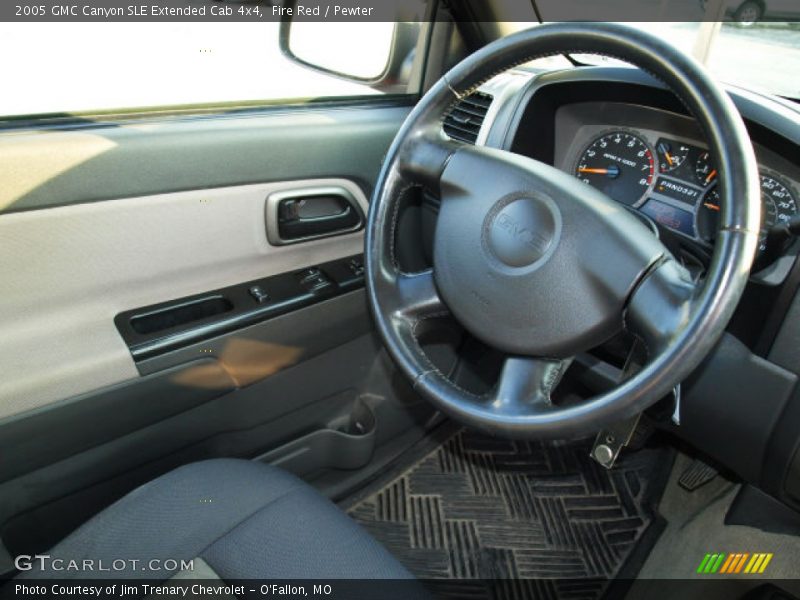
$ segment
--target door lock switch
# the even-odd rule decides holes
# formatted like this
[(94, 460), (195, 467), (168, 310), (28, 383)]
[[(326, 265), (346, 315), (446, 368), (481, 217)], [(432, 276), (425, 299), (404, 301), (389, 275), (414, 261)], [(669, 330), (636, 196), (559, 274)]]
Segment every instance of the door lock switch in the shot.
[(323, 275), (319, 268), (315, 267), (310, 267), (305, 269), (304, 269), (298, 273), (299, 278), (301, 283), (305, 283), (314, 279), (318, 278)]

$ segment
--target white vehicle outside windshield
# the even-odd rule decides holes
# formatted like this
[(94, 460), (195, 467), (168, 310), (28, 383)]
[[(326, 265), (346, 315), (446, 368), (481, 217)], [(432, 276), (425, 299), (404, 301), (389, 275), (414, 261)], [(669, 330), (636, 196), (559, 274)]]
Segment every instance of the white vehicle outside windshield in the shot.
[[(692, 54), (707, 66), (721, 81), (753, 90), (800, 100), (800, 23), (788, 22), (759, 21), (751, 24), (683, 22), (647, 23), (629, 23), (668, 41), (685, 52)], [(582, 61), (593, 63), (610, 62), (597, 56), (580, 56)]]

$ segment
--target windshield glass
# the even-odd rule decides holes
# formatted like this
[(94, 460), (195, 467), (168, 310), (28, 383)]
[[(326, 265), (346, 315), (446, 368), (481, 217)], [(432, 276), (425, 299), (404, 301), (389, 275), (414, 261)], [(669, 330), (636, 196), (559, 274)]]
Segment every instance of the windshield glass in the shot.
[[(627, 23), (632, 26), (646, 30), (665, 40), (704, 63), (721, 81), (757, 91), (800, 99), (800, 22), (787, 22), (758, 21), (753, 23), (686, 22)], [(580, 55), (579, 61), (591, 64), (615, 62), (593, 55)]]
[[(693, 56), (702, 63), (722, 82), (739, 86), (754, 91), (800, 100), (800, 21), (772, 21), (763, 19), (752, 22), (687, 21), (675, 22), (626, 22), (622, 24), (644, 30), (670, 43), (682, 51)], [(572, 54), (573, 58), (584, 64), (618, 66), (631, 66), (626, 63), (596, 55)], [(567, 60), (544, 59), (531, 64), (542, 70), (568, 66)], [(504, 35), (533, 26), (539, 23), (506, 22), (502, 24), (502, 31)]]

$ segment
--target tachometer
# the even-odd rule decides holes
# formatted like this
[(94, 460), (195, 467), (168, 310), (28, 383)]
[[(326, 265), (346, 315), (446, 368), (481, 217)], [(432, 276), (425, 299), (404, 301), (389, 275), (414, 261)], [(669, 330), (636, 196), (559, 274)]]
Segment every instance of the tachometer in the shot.
[(619, 202), (632, 206), (640, 202), (652, 183), (655, 170), (655, 163), (653, 153), (644, 141), (636, 135), (622, 131), (614, 131), (603, 135), (593, 141), (582, 153), (575, 167), (575, 173), (578, 178), (598, 189)]
[[(772, 176), (761, 174), (760, 179), (761, 184), (762, 214), (759, 241), (759, 252), (763, 252), (766, 248), (766, 241), (769, 230), (777, 224), (788, 221), (798, 212), (797, 201), (788, 186)], [(699, 237), (710, 243), (714, 241), (719, 225), (719, 195), (716, 189), (711, 189), (702, 200), (697, 211), (697, 232)]]

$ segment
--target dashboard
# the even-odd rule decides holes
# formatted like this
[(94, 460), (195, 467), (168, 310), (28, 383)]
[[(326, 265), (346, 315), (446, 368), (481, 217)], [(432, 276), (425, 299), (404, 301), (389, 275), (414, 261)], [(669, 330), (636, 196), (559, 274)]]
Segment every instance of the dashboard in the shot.
[[(720, 174), (703, 132), (674, 95), (660, 82), (634, 68), (585, 67), (542, 72), (520, 69), (497, 76), (479, 89), (493, 98), (475, 143), (519, 154), (553, 166), (602, 191), (642, 217), (696, 280), (701, 280), (711, 260), (719, 221), (718, 182)], [(800, 207), (800, 111), (796, 105), (735, 87), (726, 89), (743, 118), (754, 147), (760, 175), (762, 218), (759, 251), (749, 282), (722, 338), (703, 364), (681, 384), (680, 401), (657, 408), (649, 415), (662, 427), (749, 482), (800, 511), (800, 441), (796, 425), (800, 420), (800, 279), (800, 240), (795, 239), (776, 249), (773, 235), (767, 244), (767, 231), (796, 216)], [(621, 336), (577, 358), (573, 378), (589, 390), (617, 384), (632, 342)]]
[[(717, 187), (718, 171), (714, 156), (709, 152), (695, 123), (690, 119), (653, 108), (614, 102), (587, 102), (566, 105), (558, 110), (555, 117), (556, 145), (556, 166), (637, 211), (659, 225), (704, 249), (711, 250), (719, 227), (720, 206)], [(770, 229), (788, 221), (798, 213), (800, 170), (765, 147), (755, 145), (761, 182), (762, 216), (758, 251), (763, 263), (767, 246), (767, 235)], [(776, 248), (769, 255), (783, 252), (786, 248)]]

